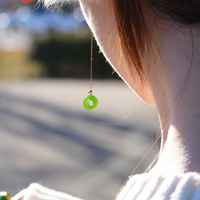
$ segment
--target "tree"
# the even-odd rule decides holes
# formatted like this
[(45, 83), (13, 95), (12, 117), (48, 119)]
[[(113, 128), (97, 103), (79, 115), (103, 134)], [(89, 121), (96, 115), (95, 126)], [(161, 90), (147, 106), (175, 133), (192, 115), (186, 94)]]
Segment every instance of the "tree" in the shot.
[[(48, 36), (45, 40), (41, 40), (35, 39), (34, 45), (30, 55), (31, 58), (40, 62), (43, 68), (44, 73), (43, 75), (47, 77), (58, 78), (70, 77), (71, 78), (89, 78), (90, 72), (90, 50), (91, 46), (90, 41), (90, 37), (88, 34), (86, 37), (78, 38), (74, 35), (69, 35), (57, 33), (54, 31), (49, 31)], [(98, 78), (102, 79), (109, 78), (118, 78), (118, 75), (112, 73), (112, 69), (109, 64), (105, 59), (102, 54), (99, 54), (98, 49), (99, 49), (94, 41), (93, 62), (93, 78)]]

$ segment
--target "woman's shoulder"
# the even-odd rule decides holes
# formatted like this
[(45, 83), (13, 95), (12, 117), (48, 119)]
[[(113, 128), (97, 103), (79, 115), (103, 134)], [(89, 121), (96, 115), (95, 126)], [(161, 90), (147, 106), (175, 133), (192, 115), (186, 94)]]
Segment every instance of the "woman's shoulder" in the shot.
[(116, 200), (168, 200), (166, 199), (175, 200), (199, 200), (200, 194), (200, 174), (196, 173), (197, 172), (181, 173), (156, 174), (155, 171), (153, 173), (149, 173), (137, 175), (130, 177), (127, 183), (123, 188), (119, 194)]

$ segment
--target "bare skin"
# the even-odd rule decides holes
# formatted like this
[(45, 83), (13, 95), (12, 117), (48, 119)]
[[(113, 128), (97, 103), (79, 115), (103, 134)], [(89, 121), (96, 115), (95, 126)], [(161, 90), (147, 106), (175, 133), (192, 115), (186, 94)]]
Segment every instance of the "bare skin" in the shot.
[(113, 67), (126, 83), (146, 102), (157, 107), (160, 120), (162, 138), (161, 149), (158, 163), (152, 171), (156, 170), (164, 173), (171, 172), (200, 172), (200, 161), (199, 157), (200, 151), (199, 145), (200, 141), (200, 95), (199, 91), (200, 79), (200, 58), (199, 54), (200, 48), (200, 39), (195, 28), (185, 28), (172, 24), (164, 22), (158, 22), (158, 26), (154, 27), (154, 31), (152, 38), (155, 44), (155, 49), (159, 49), (159, 53), (154, 53), (154, 57), (149, 53), (144, 64), (146, 71), (148, 82), (142, 86), (137, 75), (133, 77), (121, 61), (119, 66), (120, 55), (118, 48), (117, 29), (115, 19), (112, 8), (112, 4), (107, 1), (93, 2), (85, 0), (81, 0), (81, 6), (88, 23), (93, 32), (98, 43), (102, 51)]
[[(133, 77), (121, 59), (120, 63), (119, 45), (116, 24), (111, 1), (105, 0), (100, 0), (99, 4), (96, 0), (80, 0), (81, 6), (88, 24), (92, 30), (99, 45), (103, 53), (112, 66), (123, 80), (137, 93), (140, 98), (148, 103), (157, 107), (160, 120), (162, 143), (158, 162), (154, 168), (149, 173), (173, 173), (180, 172), (184, 173), (191, 172), (200, 172), (200, 161), (199, 157), (200, 153), (200, 94), (199, 90), (200, 80), (200, 58), (199, 54), (200, 50), (200, 39), (198, 30), (193, 27), (182, 27), (169, 22), (160, 21), (152, 16), (147, 16), (148, 23), (152, 29), (153, 26), (152, 37), (153, 44), (152, 51), (147, 54), (143, 64), (148, 81), (142, 85), (136, 73)], [(36, 199), (45, 200), (51, 198), (52, 199), (81, 200), (66, 194), (47, 189), (38, 184), (31, 184), (27, 189), (22, 191), (13, 198), (13, 200), (26, 199)]]

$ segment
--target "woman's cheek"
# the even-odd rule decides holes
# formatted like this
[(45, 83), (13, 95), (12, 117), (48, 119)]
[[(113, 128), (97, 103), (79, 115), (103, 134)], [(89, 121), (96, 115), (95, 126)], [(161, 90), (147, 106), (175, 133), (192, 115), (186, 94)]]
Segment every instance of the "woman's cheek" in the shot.
[(117, 28), (114, 15), (112, 9), (113, 11), (110, 1), (104, 1), (102, 0), (98, 2), (94, 1), (93, 2), (89, 0), (80, 0), (80, 4), (84, 15), (87, 22), (94, 35), (95, 38), (99, 46), (101, 51), (112, 66), (112, 67), (116, 69), (120, 56), (118, 49)]
[(102, 53), (103, 53), (107, 60), (113, 68), (124, 81), (130, 87), (145, 101), (150, 104), (154, 105), (154, 101), (152, 95), (149, 85), (146, 85), (146, 87), (142, 86), (141, 82), (139, 77), (135, 75), (135, 76), (129, 71), (129, 67), (125, 67), (123, 59), (120, 54), (119, 38), (118, 35), (117, 26), (113, 10), (112, 1), (104, 0), (97, 1), (87, 0), (80, 0), (80, 5), (86, 20), (89, 26), (93, 33)]
[(112, 10), (113, 10), (110, 1), (102, 1), (102, 0), (98, 2), (94, 1), (93, 3), (89, 0), (80, 0), (80, 4), (87, 23), (92, 31), (101, 51), (112, 66), (114, 68), (117, 70), (117, 65), (120, 58), (120, 55), (118, 49), (118, 45), (117, 28), (114, 15)]

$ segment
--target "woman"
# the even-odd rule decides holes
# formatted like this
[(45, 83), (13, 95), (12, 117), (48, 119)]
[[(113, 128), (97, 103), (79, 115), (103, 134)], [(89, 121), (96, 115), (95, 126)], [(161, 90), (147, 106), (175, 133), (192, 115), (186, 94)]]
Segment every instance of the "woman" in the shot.
[[(141, 98), (148, 103), (157, 107), (160, 121), (162, 142), (158, 162), (154, 168), (147, 173), (131, 177), (126, 185), (122, 190), (117, 197), (118, 200), (149, 199), (181, 199), (189, 199), (193, 200), (200, 199), (200, 158), (199, 160), (200, 150), (199, 146), (200, 138), (200, 95), (199, 91), (200, 79), (200, 0), (145, 0), (80, 0), (80, 4), (88, 24), (92, 30), (99, 45), (106, 58), (121, 77)], [(32, 184), (25, 193), (24, 199), (66, 199), (70, 200), (76, 198), (44, 188), (37, 184)], [(49, 5), (51, 0), (45, 1)]]

